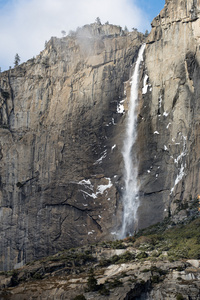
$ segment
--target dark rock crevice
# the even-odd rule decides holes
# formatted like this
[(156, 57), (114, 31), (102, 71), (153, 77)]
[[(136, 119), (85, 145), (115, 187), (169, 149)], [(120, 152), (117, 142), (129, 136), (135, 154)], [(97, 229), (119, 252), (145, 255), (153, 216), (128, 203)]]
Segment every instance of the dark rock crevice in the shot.
[(48, 207), (65, 207), (63, 206), (69, 207), (87, 215), (92, 221), (101, 233), (103, 232), (101, 225), (98, 223), (96, 219), (92, 216), (91, 212), (93, 212), (93, 210), (91, 209), (85, 208), (81, 209), (81, 208), (76, 206), (72, 204), (65, 203), (65, 200), (64, 202), (55, 204), (45, 204), (45, 208)]
[(164, 189), (160, 190), (154, 191), (148, 193), (146, 192), (145, 191), (144, 196), (148, 196), (161, 193), (166, 192), (164, 191), (169, 191), (169, 189)]

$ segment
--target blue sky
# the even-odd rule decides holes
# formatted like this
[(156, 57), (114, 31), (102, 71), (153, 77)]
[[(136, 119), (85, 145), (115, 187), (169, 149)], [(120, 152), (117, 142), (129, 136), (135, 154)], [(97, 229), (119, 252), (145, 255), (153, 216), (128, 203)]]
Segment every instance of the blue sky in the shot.
[(154, 17), (156, 17), (163, 8), (165, 3), (165, 0), (136, 0), (135, 2), (139, 8), (140, 7), (142, 10), (142, 11), (146, 12), (146, 13), (151, 21), (152, 21)]
[(164, 6), (165, 0), (72, 0), (0, 0), (0, 66), (2, 71), (7, 69), (13, 65), (15, 53), (18, 53), (21, 58), (21, 63), (39, 54), (44, 48), (45, 41), (47, 41), (53, 36), (61, 37), (61, 31), (65, 30), (68, 34), (69, 30), (74, 30), (78, 27), (94, 22), (96, 17), (100, 17), (102, 23), (108, 21), (112, 24), (120, 25), (124, 28), (126, 25), (130, 31), (133, 27), (142, 32), (151, 29), (150, 24), (153, 19), (160, 11)]

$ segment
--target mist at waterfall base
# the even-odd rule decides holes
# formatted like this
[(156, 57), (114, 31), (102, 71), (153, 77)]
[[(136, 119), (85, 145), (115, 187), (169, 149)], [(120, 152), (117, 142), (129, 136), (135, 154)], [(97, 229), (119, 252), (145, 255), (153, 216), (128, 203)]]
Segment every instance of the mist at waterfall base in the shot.
[(129, 109), (127, 119), (126, 129), (126, 133), (123, 146), (122, 153), (124, 164), (124, 187), (122, 200), (123, 206), (123, 212), (122, 227), (119, 233), (119, 238), (124, 238), (127, 236), (133, 235), (137, 227), (137, 212), (139, 205), (139, 197), (138, 195), (139, 187), (137, 179), (138, 171), (138, 166), (136, 154), (134, 153), (133, 148), (136, 141), (137, 135), (137, 130), (136, 126), (137, 122), (137, 115), (138, 93), (138, 89), (139, 73), (140, 65), (143, 60), (143, 55), (145, 48), (145, 44), (143, 44), (140, 49), (138, 55), (133, 74), (131, 80), (131, 91), (130, 96)]

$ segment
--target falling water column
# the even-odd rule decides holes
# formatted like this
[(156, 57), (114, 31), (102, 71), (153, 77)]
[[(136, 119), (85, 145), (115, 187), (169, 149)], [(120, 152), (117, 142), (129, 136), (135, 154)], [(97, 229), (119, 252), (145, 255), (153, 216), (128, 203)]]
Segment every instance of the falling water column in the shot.
[(136, 140), (137, 134), (137, 130), (136, 126), (137, 120), (137, 114), (138, 92), (139, 70), (140, 64), (143, 60), (143, 55), (145, 47), (145, 44), (143, 44), (140, 49), (131, 80), (130, 106), (129, 109), (126, 127), (126, 133), (123, 146), (122, 152), (124, 163), (124, 183), (125, 185), (123, 193), (123, 200), (122, 198), (123, 206), (123, 213), (122, 228), (120, 234), (120, 238), (123, 238), (134, 233), (135, 229), (134, 227), (137, 225), (137, 212), (139, 205), (139, 200), (138, 193), (139, 189), (137, 180), (138, 170), (138, 165), (136, 159), (136, 155), (132, 153), (132, 150)]

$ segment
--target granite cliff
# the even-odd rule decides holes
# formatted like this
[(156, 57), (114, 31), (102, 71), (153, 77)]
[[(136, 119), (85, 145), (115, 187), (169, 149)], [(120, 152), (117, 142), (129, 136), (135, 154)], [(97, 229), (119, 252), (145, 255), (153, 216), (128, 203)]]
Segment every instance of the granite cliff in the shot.
[(1, 219), (0, 230), (0, 268), (5, 270), (22, 265), (28, 261), (55, 253), (60, 250), (89, 243), (110, 236), (120, 214), (119, 193), (121, 188), (118, 182), (121, 175), (121, 145), (123, 138), (123, 124), (124, 118), (120, 103), (124, 98), (124, 83), (129, 79), (132, 66), (137, 55), (138, 49), (143, 40), (143, 35), (136, 31), (129, 33), (123, 31), (120, 27), (111, 25), (100, 25), (96, 24), (87, 25), (63, 39), (53, 38), (49, 41), (44, 50), (35, 58), (15, 68), (0, 74), (0, 92), (1, 96), (0, 119), (0, 215)]
[[(52, 38), (38, 56), (15, 68), (0, 74), (0, 241), (0, 269), (5, 270), (22, 266), (25, 262), (52, 254), (64, 249), (112, 238), (120, 227), (123, 205), (121, 199), (123, 188), (123, 163), (121, 151), (123, 143), (130, 91), (130, 79), (140, 46), (144, 41), (144, 36), (136, 31), (124, 32), (119, 26), (95, 24), (85, 26), (69, 36), (61, 39)], [(160, 14), (152, 21), (152, 30), (146, 41), (145, 59), (140, 68), (140, 80), (138, 114), (138, 138), (134, 149), (137, 153), (139, 162), (138, 177), (140, 205), (138, 212), (139, 228), (143, 228), (172, 215), (175, 222), (188, 217), (187, 209), (178, 213), (180, 206), (188, 207), (189, 203), (199, 192), (199, 123), (199, 65), (200, 61), (199, 42), (200, 35), (199, 22), (200, 2), (191, 0), (168, 0)]]
[[(144, 84), (146, 85), (147, 93), (143, 95), (141, 105), (138, 146), (140, 150), (140, 173), (141, 187), (140, 226), (151, 224), (171, 215), (177, 215), (177, 208), (181, 205), (187, 205), (190, 200), (199, 193), (200, 188), (199, 159), (199, 127), (200, 117), (199, 109), (200, 52), (199, 46), (200, 38), (200, 22), (199, 18), (200, 8), (200, 1), (178, 1), (168, 0), (162, 12), (152, 21), (152, 30), (147, 40), (144, 77)], [(184, 217), (188, 217), (186, 213)]]

